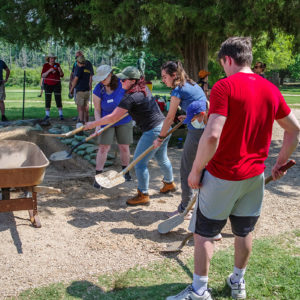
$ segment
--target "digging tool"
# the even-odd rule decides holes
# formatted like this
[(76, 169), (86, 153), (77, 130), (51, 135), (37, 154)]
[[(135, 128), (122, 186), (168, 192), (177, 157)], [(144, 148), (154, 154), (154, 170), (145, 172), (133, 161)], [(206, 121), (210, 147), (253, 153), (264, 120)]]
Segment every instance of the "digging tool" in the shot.
[[(111, 188), (125, 182), (124, 174), (128, 172), (130, 170), (141, 160), (154, 149), (154, 146), (152, 145), (133, 161), (123, 170), (119, 172), (112, 170), (96, 175), (95, 178), (96, 182), (101, 186), (105, 188)], [(166, 137), (168, 136), (181, 126), (183, 124), (183, 120), (175, 126), (167, 133)]]
[(127, 116), (128, 116), (128, 113), (126, 113), (120, 118), (116, 121), (112, 123), (111, 123), (104, 127), (100, 129), (83, 140), (74, 146), (72, 148), (69, 152), (65, 151), (66, 150), (62, 151), (56, 152), (50, 155), (50, 160), (55, 161), (59, 161), (66, 160), (72, 158), (72, 153), (76, 148), (92, 139), (100, 134)]
[[(182, 223), (183, 223), (185, 215), (186, 215), (193, 206), (197, 198), (197, 193), (189, 203), (184, 212), (180, 214), (166, 220), (162, 222), (158, 225), (158, 232), (162, 234), (165, 234), (169, 232), (176, 227)], [(297, 163), (293, 160), (290, 160), (289, 162), (280, 168), (280, 171), (285, 171)], [(272, 176), (270, 176), (265, 179), (265, 184), (266, 184), (273, 180)]]
[(83, 131), (84, 127), (85, 126), (82, 126), (66, 133), (60, 134), (43, 133), (40, 133), (40, 135), (54, 137), (61, 137), (65, 138), (70, 137), (82, 131)]
[(161, 250), (161, 252), (168, 253), (176, 252), (181, 250), (189, 240), (193, 237), (193, 233), (188, 233), (184, 238), (182, 241), (178, 241), (168, 244), (167, 245), (165, 249)]

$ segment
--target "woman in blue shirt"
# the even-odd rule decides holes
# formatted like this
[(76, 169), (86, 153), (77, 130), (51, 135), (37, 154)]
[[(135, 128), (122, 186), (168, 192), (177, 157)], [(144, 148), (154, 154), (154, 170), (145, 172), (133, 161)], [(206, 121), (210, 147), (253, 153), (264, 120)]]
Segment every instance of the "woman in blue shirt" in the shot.
[[(99, 82), (94, 89), (93, 93), (93, 97), (95, 121), (99, 120), (105, 116), (110, 114), (119, 104), (124, 95), (125, 92), (119, 79), (113, 73), (112, 68), (108, 65), (102, 65), (97, 69), (96, 73), (93, 77), (93, 82)], [(102, 173), (107, 156), (115, 135), (120, 152), (120, 158), (123, 170), (130, 163), (130, 153), (129, 144), (131, 144), (133, 139), (132, 119), (129, 115), (102, 133), (99, 137), (99, 148), (96, 159), (96, 174)], [(131, 181), (132, 179), (128, 171), (125, 175), (126, 181)], [(102, 187), (95, 181), (93, 186), (96, 188), (101, 189)], [(97, 131), (100, 128), (96, 128)]]
[[(161, 69), (162, 80), (166, 86), (172, 88), (170, 104), (170, 107), (162, 128), (159, 137), (154, 142), (154, 146), (158, 147), (167, 133), (174, 120), (177, 110), (179, 106), (186, 112), (189, 105), (195, 101), (201, 101), (203, 105), (201, 106), (206, 106), (206, 97), (201, 87), (188, 77), (180, 62), (169, 61), (164, 64)], [(178, 213), (182, 213), (193, 196), (193, 190), (188, 185), (187, 179), (192, 167), (192, 165), (196, 155), (198, 143), (203, 132), (205, 125), (195, 122), (191, 125), (190, 121), (187, 126), (188, 130), (182, 154), (180, 170), (182, 195), (182, 200), (176, 211), (171, 213), (170, 216)], [(164, 190), (166, 193), (174, 188), (172, 185), (165, 183)], [(184, 118), (182, 115), (180, 119)]]

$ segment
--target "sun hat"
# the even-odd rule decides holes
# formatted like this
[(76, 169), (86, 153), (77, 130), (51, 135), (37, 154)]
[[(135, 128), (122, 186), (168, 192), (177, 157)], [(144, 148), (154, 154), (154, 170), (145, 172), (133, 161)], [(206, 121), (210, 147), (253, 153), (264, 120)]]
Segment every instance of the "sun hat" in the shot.
[(121, 79), (139, 79), (141, 78), (141, 74), (139, 70), (135, 67), (131, 66), (127, 66), (121, 73), (116, 74), (117, 77)]
[(101, 82), (101, 81), (105, 80), (112, 71), (112, 70), (111, 66), (107, 65), (102, 65), (98, 67), (96, 71), (96, 74), (92, 77), (93, 81), (97, 82)]
[(193, 101), (187, 108), (187, 116), (183, 123), (186, 124), (190, 123), (194, 116), (202, 112), (206, 111), (207, 108), (206, 101)]
[(49, 58), (54, 57), (52, 58), (56, 58), (58, 57), (53, 54), (52, 53), (48, 54), (45, 58), (45, 62), (46, 60), (48, 63), (49, 59)]
[(203, 69), (204, 70), (200, 70), (198, 74), (199, 78), (204, 78), (209, 75), (211, 74), (211, 73)]
[(84, 64), (86, 61), (84, 56), (82, 55), (83, 56), (78, 56), (76, 60), (78, 61), (76, 62), (80, 62), (78, 63)]

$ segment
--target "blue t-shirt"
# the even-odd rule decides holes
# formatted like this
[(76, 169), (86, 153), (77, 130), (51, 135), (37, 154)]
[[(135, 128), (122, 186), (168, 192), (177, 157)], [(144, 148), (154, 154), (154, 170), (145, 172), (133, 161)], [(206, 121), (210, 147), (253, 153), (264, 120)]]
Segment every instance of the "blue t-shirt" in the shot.
[(81, 66), (83, 67), (77, 67), (75, 71), (75, 77), (78, 77), (78, 79), (75, 89), (76, 87), (76, 92), (81, 91), (89, 91), (90, 87), (89, 85), (90, 81), (91, 72), (90, 71), (86, 66)]
[[(111, 94), (107, 94), (104, 86), (102, 83), (98, 83), (94, 89), (93, 93), (101, 99), (101, 117), (103, 117), (111, 113), (118, 106), (124, 95), (125, 91), (122, 87), (122, 85), (119, 79), (118, 80), (118, 86), (116, 90), (114, 90)], [(129, 116), (126, 117), (115, 124), (112, 126), (116, 126), (124, 124), (129, 122), (133, 119)]]
[[(194, 101), (202, 101), (206, 102), (206, 97), (204, 92), (201, 87), (197, 84), (196, 83), (193, 85), (187, 82), (182, 86), (183, 87), (178, 86), (172, 90), (171, 95), (171, 97), (174, 96), (180, 99), (180, 105), (182, 109), (186, 112), (189, 105), (190, 104)], [(195, 129), (190, 123), (187, 125), (188, 129), (195, 130)]]
[(6, 64), (3, 60), (0, 60), (0, 84), (2, 84), (3, 78), (3, 70), (8, 68)]

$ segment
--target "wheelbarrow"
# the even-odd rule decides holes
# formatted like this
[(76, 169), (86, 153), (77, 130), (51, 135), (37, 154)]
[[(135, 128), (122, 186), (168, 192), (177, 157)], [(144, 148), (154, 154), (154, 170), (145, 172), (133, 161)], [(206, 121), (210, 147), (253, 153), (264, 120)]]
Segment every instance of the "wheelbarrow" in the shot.
[[(2, 194), (2, 200), (0, 200), (0, 212), (16, 211), (21, 210), (28, 210), (31, 222), (34, 227), (42, 227), (37, 213), (37, 192), (57, 193), (61, 190), (48, 187), (37, 186), (43, 181), (46, 167), (50, 164), (48, 160), (44, 154), (36, 144), (30, 142), (15, 140), (4, 140), (0, 142), (0, 186)], [(25, 192), (26, 196), (21, 198), (13, 199), (10, 198), (10, 193), (13, 188), (17, 190), (21, 190)]]

